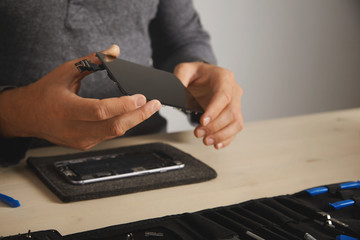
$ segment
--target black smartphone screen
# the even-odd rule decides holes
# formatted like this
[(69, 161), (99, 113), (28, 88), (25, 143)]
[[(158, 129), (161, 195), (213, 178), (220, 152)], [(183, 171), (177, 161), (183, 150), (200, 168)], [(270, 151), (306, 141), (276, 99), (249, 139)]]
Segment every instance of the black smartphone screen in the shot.
[(157, 99), (164, 105), (172, 106), (186, 112), (203, 113), (203, 109), (192, 95), (184, 86), (178, 78), (174, 74), (153, 68), (144, 66), (120, 59), (108, 56), (101, 53), (97, 53), (97, 57), (100, 59), (108, 73), (109, 77), (117, 84), (122, 93), (126, 95), (143, 94), (148, 100)]

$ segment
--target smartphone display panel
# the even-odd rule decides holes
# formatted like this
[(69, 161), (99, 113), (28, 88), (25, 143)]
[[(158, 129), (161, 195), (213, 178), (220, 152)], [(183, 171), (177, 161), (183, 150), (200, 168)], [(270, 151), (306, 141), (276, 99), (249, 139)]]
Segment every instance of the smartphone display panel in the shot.
[(144, 66), (120, 59), (108, 56), (101, 53), (97, 53), (97, 57), (100, 59), (108, 73), (108, 75), (118, 86), (122, 93), (126, 95), (143, 94), (148, 100), (157, 99), (164, 105), (171, 106), (186, 112), (199, 114), (203, 113), (204, 110), (188, 90), (184, 86), (178, 78), (174, 74), (153, 68)]

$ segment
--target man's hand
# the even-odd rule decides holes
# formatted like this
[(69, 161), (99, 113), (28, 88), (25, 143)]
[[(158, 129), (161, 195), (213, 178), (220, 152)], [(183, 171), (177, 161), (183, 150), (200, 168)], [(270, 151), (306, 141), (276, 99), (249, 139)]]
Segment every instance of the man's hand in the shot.
[[(94, 53), (83, 58), (73, 60), (63, 64), (39, 80), (25, 87), (21, 87), (5, 91), (0, 94), (0, 134), (4, 137), (37, 137), (45, 139), (57, 144), (85, 150), (90, 148), (95, 145), (104, 140), (123, 135), (126, 131), (145, 120), (161, 108), (160, 101), (154, 100), (146, 103), (146, 98), (142, 95), (124, 96), (124, 97), (104, 99), (103, 100), (82, 98), (77, 95), (81, 81), (89, 72), (79, 73), (74, 64), (83, 59), (86, 59), (96, 64), (102, 64)], [(119, 46), (113, 45), (102, 53), (116, 57), (119, 55)]]
[(226, 69), (210, 64), (199, 62), (192, 62), (190, 63), (182, 63), (176, 66), (174, 73), (182, 82), (197, 100), (205, 111), (200, 120), (200, 125), (195, 130), (195, 136), (203, 139), (204, 145), (214, 145), (215, 149), (220, 149), (230, 144), (236, 134), (242, 130), (243, 126), (243, 119), (241, 111), (241, 106), (242, 88), (236, 82), (233, 73)]

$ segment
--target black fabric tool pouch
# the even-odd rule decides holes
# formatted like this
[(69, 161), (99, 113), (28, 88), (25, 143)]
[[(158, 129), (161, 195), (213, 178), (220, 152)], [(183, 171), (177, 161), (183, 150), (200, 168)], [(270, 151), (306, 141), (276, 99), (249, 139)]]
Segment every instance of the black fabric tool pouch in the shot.
[[(343, 230), (344, 232), (353, 233), (352, 235), (356, 235), (360, 239), (360, 181), (354, 182), (347, 182), (332, 184), (319, 187), (329, 189), (324, 193), (313, 195), (309, 194), (309, 190), (305, 190), (293, 195), (294, 198), (304, 206), (319, 209), (322, 211), (316, 216), (323, 215), (322, 219), (325, 220), (325, 225), (331, 226), (334, 228)], [(305, 212), (307, 209), (303, 209)]]
[[(200, 240), (235, 240), (239, 239), (260, 240), (266, 239), (283, 240), (303, 240), (309, 240), (360, 239), (360, 229), (359, 206), (358, 198), (360, 190), (357, 186), (357, 182), (348, 182), (319, 187), (325, 191), (320, 194), (309, 194), (309, 189), (295, 194), (253, 200), (233, 205), (203, 210), (198, 212), (173, 215), (130, 223), (117, 225), (95, 230), (72, 234), (65, 236), (56, 235), (56, 239), (51, 237), (55, 233), (50, 231), (46, 238), (36, 238), (38, 239), (55, 240), (59, 239), (74, 240)], [(340, 208), (333, 208), (334, 203), (344, 201), (353, 203)], [(7, 238), (3, 240), (26, 239), (19, 235)], [(354, 184), (355, 188), (349, 189), (342, 187), (350, 184)], [(46, 232), (40, 232), (37, 236), (43, 236)]]
[(217, 239), (222, 240), (238, 240), (238, 234), (235, 232), (199, 214), (195, 213), (194, 214), (184, 213), (186, 214), (174, 215), (164, 217), (115, 226), (66, 236), (64, 238), (68, 240), (115, 240), (119, 239), (130, 240), (148, 240), (153, 239), (186, 240), (190, 240), (194, 239), (201, 240)]
[[(360, 231), (359, 204), (356, 200), (359, 195), (359, 189), (343, 189), (331, 190), (341, 183), (327, 186), (328, 192), (312, 196), (305, 190), (295, 194), (253, 200), (233, 205), (204, 210), (193, 213), (187, 213), (140, 221), (66, 236), (68, 240), (83, 239), (99, 240), (104, 239), (108, 240), (123, 239), (129, 240), (148, 239), (202, 240), (239, 239), (277, 239), (281, 240), (298, 239), (312, 240), (316, 239), (327, 240), (341, 239), (345, 236), (360, 240)], [(355, 204), (339, 209), (335, 209), (329, 204), (350, 199), (355, 199)]]

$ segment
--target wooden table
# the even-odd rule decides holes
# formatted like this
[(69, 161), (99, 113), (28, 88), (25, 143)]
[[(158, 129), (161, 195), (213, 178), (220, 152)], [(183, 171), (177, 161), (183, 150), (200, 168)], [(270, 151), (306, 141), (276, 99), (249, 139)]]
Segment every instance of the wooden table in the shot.
[[(0, 235), (4, 236), (40, 230), (55, 229), (64, 235), (150, 218), (195, 211), (238, 203), (251, 199), (294, 193), (301, 190), (319, 185), (360, 179), (360, 109), (355, 109), (257, 122), (246, 124), (244, 129), (229, 147), (219, 151), (212, 148), (203, 146), (201, 140), (194, 137), (192, 132), (186, 132), (125, 138), (104, 142), (91, 150), (94, 150), (154, 142), (165, 142), (193, 155), (215, 169), (219, 175), (216, 179), (206, 182), (112, 197), (71, 203), (62, 203), (35, 175), (26, 165), (25, 161), (14, 167), (0, 169), (0, 192), (13, 197), (21, 202), (21, 208), (11, 208), (0, 202)], [(77, 152), (76, 150), (59, 147), (52, 147), (28, 151), (28, 156), (46, 156)]]

